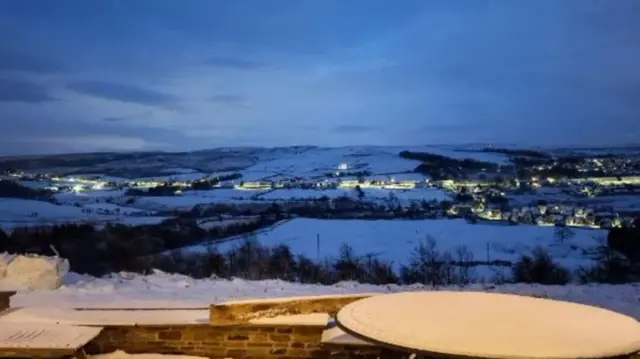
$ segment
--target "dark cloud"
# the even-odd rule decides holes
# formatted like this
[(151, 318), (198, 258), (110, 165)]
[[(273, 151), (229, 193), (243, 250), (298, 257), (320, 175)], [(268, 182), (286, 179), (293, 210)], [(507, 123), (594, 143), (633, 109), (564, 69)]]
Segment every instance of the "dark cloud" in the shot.
[(247, 60), (237, 58), (215, 57), (207, 60), (206, 64), (217, 67), (226, 68), (246, 70), (254, 69), (262, 67), (262, 64), (255, 62)]
[(120, 116), (114, 116), (106, 117), (102, 118), (103, 121), (108, 122), (119, 122), (126, 121), (143, 117), (148, 117), (152, 116), (152, 112), (148, 111), (148, 112), (137, 114), (132, 114)]
[[(84, 152), (98, 150), (98, 144), (90, 148), (78, 148), (79, 144), (74, 142), (74, 138), (81, 140), (86, 137), (113, 138), (113, 144), (103, 150), (119, 150), (118, 138), (139, 139), (146, 142), (147, 149), (154, 149), (175, 150), (173, 143), (177, 141), (182, 143), (199, 144), (193, 139), (176, 130), (159, 127), (152, 125), (143, 125), (135, 124), (125, 121), (117, 122), (69, 120), (44, 116), (26, 116), (22, 114), (16, 114), (10, 126), (4, 127), (0, 134), (0, 153), (15, 155), (21, 154), (62, 153), (80, 151)], [(157, 148), (153, 146), (161, 146)]]
[(235, 94), (219, 94), (221, 95), (216, 95), (209, 98), (209, 101), (214, 102), (223, 103), (233, 105), (242, 105), (247, 103), (246, 99), (244, 96)]
[(179, 99), (172, 95), (149, 89), (146, 89), (132, 85), (108, 82), (100, 81), (79, 81), (68, 84), (67, 88), (75, 92), (104, 99), (156, 107), (174, 110), (179, 108), (178, 104)]
[(350, 134), (367, 133), (376, 131), (378, 128), (372, 126), (360, 125), (339, 125), (339, 126), (332, 127), (331, 132), (338, 133)]
[(0, 102), (12, 102), (35, 103), (43, 103), (57, 100), (54, 97), (50, 96), (46, 88), (37, 84), (23, 80), (4, 78), (0, 78)]
[(121, 117), (106, 117), (102, 119), (103, 121), (108, 122), (118, 122), (126, 120), (130, 117), (127, 116), (123, 116)]

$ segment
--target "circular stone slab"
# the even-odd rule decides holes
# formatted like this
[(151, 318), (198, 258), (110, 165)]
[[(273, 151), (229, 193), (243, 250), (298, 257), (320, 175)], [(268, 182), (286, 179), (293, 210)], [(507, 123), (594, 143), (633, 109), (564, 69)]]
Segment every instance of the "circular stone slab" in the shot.
[(430, 291), (426, 292), (407, 292), (374, 296), (348, 304), (339, 311), (336, 317), (337, 325), (346, 332), (369, 341), (424, 354), (493, 358), (548, 359), (603, 358), (629, 354), (640, 351), (640, 324), (633, 318), (611, 311), (595, 307), (567, 302), (516, 295), (476, 292), (460, 292)]

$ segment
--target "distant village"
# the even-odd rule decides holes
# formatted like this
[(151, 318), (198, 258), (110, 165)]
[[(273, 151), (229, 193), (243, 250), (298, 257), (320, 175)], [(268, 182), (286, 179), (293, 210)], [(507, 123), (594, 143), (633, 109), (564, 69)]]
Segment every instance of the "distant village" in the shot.
[[(127, 196), (180, 196), (190, 190), (206, 190), (229, 189), (261, 192), (288, 189), (321, 190), (342, 189), (353, 191), (357, 200), (364, 203), (369, 202), (365, 191), (376, 190), (388, 190), (389, 196), (385, 210), (392, 212), (402, 211), (429, 217), (442, 215), (467, 218), (471, 221), (494, 221), (509, 224), (528, 224), (542, 226), (562, 226), (592, 228), (607, 228), (631, 226), (638, 213), (633, 211), (622, 211), (596, 200), (613, 196), (623, 196), (640, 204), (640, 177), (637, 173), (635, 163), (626, 159), (610, 158), (595, 158), (570, 165), (562, 164), (563, 169), (582, 176), (555, 175), (547, 173), (552, 166), (532, 165), (519, 172), (508, 166), (489, 172), (478, 171), (458, 179), (450, 178), (436, 179), (414, 172), (389, 175), (375, 175), (346, 163), (338, 163), (334, 170), (314, 179), (304, 178), (268, 178), (252, 181), (244, 181), (238, 172), (189, 180), (181, 180), (169, 177), (128, 180), (103, 176), (59, 176), (41, 173), (29, 174), (16, 171), (4, 171), (1, 178), (18, 181), (43, 183), (41, 188), (55, 193), (66, 192), (86, 192), (106, 190), (125, 190)], [(419, 189), (434, 189), (446, 192), (451, 199), (435, 201), (429, 198), (400, 202), (395, 199), (394, 191), (410, 191)], [(603, 173), (619, 173), (619, 175), (596, 175)], [(309, 201), (313, 200), (314, 196), (308, 196)]]

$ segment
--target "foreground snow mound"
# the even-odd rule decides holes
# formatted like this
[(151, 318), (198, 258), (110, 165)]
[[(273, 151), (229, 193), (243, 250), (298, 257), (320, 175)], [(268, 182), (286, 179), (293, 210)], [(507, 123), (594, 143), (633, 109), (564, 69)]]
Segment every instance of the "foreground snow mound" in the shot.
[(188, 356), (177, 355), (155, 354), (129, 354), (121, 350), (107, 354), (93, 355), (88, 357), (94, 359), (198, 359), (204, 357)]
[(0, 256), (0, 280), (2, 283), (2, 287), (21, 290), (53, 290), (59, 288), (63, 283), (69, 271), (69, 264), (68, 260), (57, 257), (35, 256), (25, 256), (21, 255), (13, 257), (5, 254)]

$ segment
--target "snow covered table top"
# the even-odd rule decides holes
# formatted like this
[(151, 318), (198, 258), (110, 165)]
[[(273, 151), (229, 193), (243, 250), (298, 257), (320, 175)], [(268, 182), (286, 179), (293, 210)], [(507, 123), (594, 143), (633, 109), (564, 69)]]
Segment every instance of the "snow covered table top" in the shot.
[(468, 292), (431, 291), (427, 292), (407, 292), (376, 296), (360, 300), (347, 305), (338, 312), (336, 319), (337, 325), (346, 332), (383, 345), (426, 354), (438, 354), (496, 359), (501, 358), (538, 359), (603, 358), (629, 354), (640, 351), (640, 324), (633, 318), (608, 310), (574, 303), (507, 294)]
[(67, 350), (71, 353), (83, 346), (98, 335), (102, 329), (101, 327), (87, 327), (75, 326), (53, 325), (26, 323), (15, 323), (11, 324), (0, 324), (0, 351), (9, 351), (17, 349), (63, 350)]

